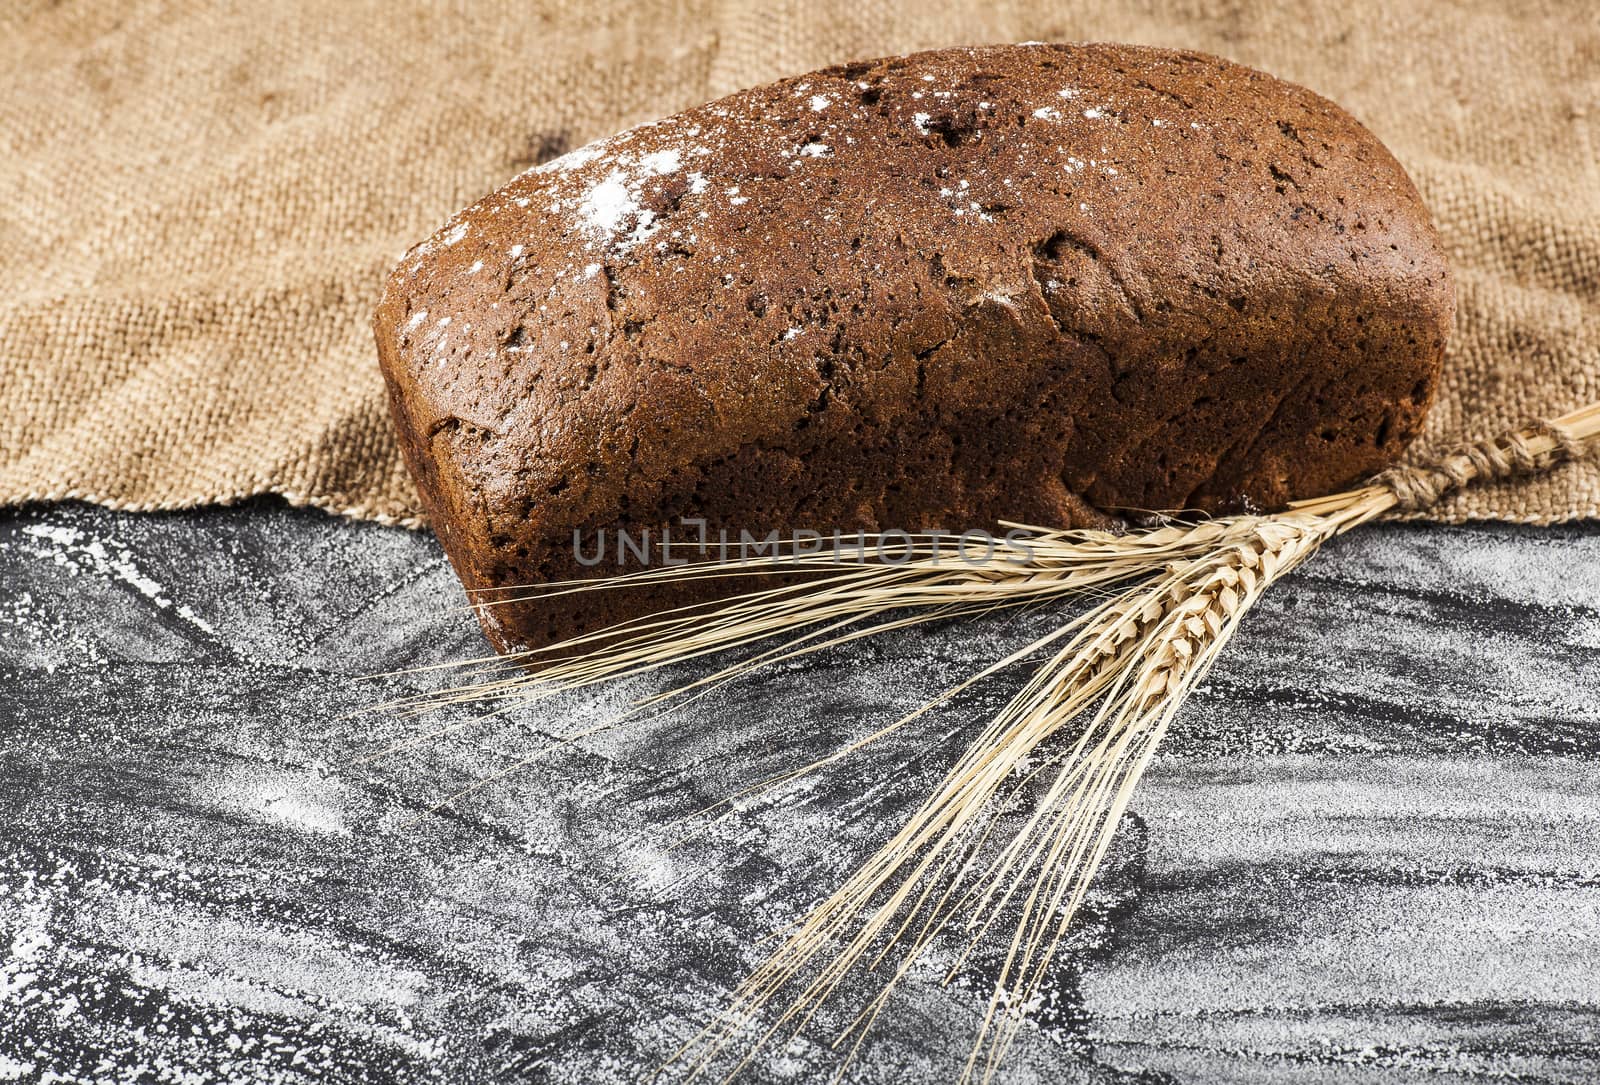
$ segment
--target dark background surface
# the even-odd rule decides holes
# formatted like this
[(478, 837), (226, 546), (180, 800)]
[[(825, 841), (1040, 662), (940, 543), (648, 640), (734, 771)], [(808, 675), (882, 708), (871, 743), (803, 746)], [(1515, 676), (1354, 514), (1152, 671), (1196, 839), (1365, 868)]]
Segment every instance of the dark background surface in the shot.
[[(424, 674), (358, 682), (359, 675), (478, 655), (483, 645), (432, 537), (259, 502), (240, 509), (149, 516), (63, 506), (0, 513), (0, 1081), (631, 1081), (643, 1078), (712, 1016), (763, 951), (757, 940), (825, 894), (900, 821), (1008, 688), (1002, 681), (963, 697), (901, 738), (736, 811), (678, 849), (669, 822), (893, 719), (1050, 622), (1050, 614), (917, 630), (787, 665), (651, 724), (631, 724), (572, 744), (446, 810), (406, 824), (451, 792), (670, 679), (643, 680), (482, 722), (461, 711), (422, 721), (352, 711), (441, 680)], [(1016, 1045), (1004, 1081), (1582, 1082), (1600, 1075), (1600, 525), (1550, 528), (1378, 526), (1342, 540), (1267, 596), (1187, 709), (1141, 787), (1043, 1009)], [(914, 975), (845, 1077), (860, 1082), (952, 1081), (965, 1058), (986, 994), (982, 961), (973, 980), (950, 987)], [(805, 1037), (760, 1058), (748, 1081), (815, 1081), (836, 1067), (827, 1015)], [(408, 751), (353, 763), (389, 743), (447, 722), (467, 724)]]

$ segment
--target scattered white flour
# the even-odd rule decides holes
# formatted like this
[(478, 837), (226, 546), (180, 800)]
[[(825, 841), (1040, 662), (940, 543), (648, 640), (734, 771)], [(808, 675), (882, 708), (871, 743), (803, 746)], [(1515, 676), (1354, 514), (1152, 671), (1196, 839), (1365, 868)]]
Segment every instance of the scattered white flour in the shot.
[(821, 112), (827, 109), (833, 100), (823, 95), (813, 95), (810, 100), (810, 107), (813, 112)]
[(653, 152), (643, 157), (640, 161), (640, 167), (654, 174), (663, 175), (675, 172), (681, 167), (681, 154), (673, 148), (661, 151)]
[(541, 173), (563, 173), (580, 167), (599, 157), (608, 141), (603, 140), (586, 145), (536, 167), (530, 172)]
[(299, 832), (350, 835), (345, 797), (346, 785), (334, 778), (324, 778), (313, 772), (287, 770), (272, 771), (257, 764), (237, 770), (227, 770), (199, 786), (217, 806), (234, 809), (257, 820), (279, 824)]
[(44, 953), (53, 943), (46, 926), (48, 912), (41, 904), (31, 903), (23, 911), (7, 955), (0, 963), (0, 1000), (8, 1001), (15, 995), (33, 985)]
[(85, 539), (84, 533), (75, 528), (43, 524), (30, 524), (23, 529), (24, 533), (51, 545), (54, 561), (59, 565), (69, 565), (101, 576), (118, 580), (134, 588), (158, 608), (172, 611), (192, 626), (208, 634), (215, 634), (215, 629), (187, 605), (174, 607), (163, 586), (142, 572), (133, 559), (128, 548), (112, 540)]
[(928, 134), (930, 130), (928, 125), (931, 118), (931, 114), (920, 112), (913, 115), (913, 124), (921, 134)]
[(648, 842), (640, 842), (624, 849), (622, 857), (624, 867), (640, 886), (654, 892), (659, 892), (668, 888), (677, 880), (677, 869), (672, 853), (665, 848)]
[(1042, 107), (1033, 111), (1032, 116), (1037, 119), (1046, 120), (1058, 120), (1060, 116), (1059, 112), (1055, 109), (1050, 107)]
[(644, 188), (652, 179), (678, 172), (682, 163), (681, 154), (673, 148), (645, 154), (634, 163), (629, 155), (616, 155), (617, 167), (611, 170), (604, 179), (590, 188), (579, 201), (578, 211), (581, 225), (595, 240), (606, 244), (612, 251), (625, 251), (650, 237), (658, 227), (655, 212), (642, 206)]
[(626, 219), (639, 214), (640, 206), (629, 189), (626, 176), (619, 171), (613, 171), (607, 178), (591, 189), (580, 207), (580, 213), (586, 226), (593, 231), (602, 234), (615, 234)]

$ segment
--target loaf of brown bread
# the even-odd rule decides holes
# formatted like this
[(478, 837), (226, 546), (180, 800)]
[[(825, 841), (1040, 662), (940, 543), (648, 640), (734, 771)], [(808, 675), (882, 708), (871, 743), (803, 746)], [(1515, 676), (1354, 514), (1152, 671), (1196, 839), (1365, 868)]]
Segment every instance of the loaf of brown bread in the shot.
[[(1212, 56), (1122, 45), (1032, 45), (943, 50), (846, 65), (747, 91), (601, 141), (535, 168), (457, 215), (394, 270), (375, 318), (379, 354), (401, 440), (433, 527), (469, 590), (615, 572), (615, 553), (593, 568), (574, 559), (574, 531), (650, 528), (703, 517), (711, 530), (984, 528), (1001, 518), (1051, 525), (1096, 525), (1134, 510), (1266, 508), (1340, 487), (1389, 463), (1415, 435), (1433, 394), (1454, 308), (1444, 258), (1419, 194), (1387, 150), (1351, 116), (1306, 89)], [(610, 591), (484, 610), (485, 631), (499, 650), (535, 645), (689, 597), (660, 591)]]

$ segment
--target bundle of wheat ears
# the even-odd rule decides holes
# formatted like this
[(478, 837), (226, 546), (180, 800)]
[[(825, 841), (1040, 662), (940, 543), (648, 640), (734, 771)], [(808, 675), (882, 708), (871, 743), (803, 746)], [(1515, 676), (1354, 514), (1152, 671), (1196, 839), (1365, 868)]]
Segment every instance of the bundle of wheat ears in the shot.
[[(1599, 404), (1462, 448), (1427, 466), (1394, 468), (1356, 489), (1294, 504), (1277, 513), (1192, 520), (1161, 518), (1154, 527), (1122, 533), (1018, 528), (982, 558), (950, 561), (934, 540), (914, 537), (895, 563), (848, 561), (830, 552), (763, 558), (759, 569), (708, 563), (654, 568), (607, 579), (542, 585), (515, 595), (540, 598), (692, 577), (804, 571), (780, 585), (658, 614), (520, 656), (474, 660), (471, 680), (386, 706), (416, 713), (463, 702), (503, 711), (549, 696), (740, 647), (755, 648), (701, 679), (636, 702), (622, 717), (561, 737), (567, 743), (628, 718), (668, 709), (762, 666), (909, 625), (1053, 599), (1075, 599), (1089, 604), (1054, 630), (920, 708), (822, 760), (757, 785), (762, 788), (805, 774), (889, 735), (959, 691), (1021, 661), (1046, 660), (976, 737), (906, 824), (825, 900), (784, 932), (775, 953), (739, 986), (728, 1008), (671, 1060), (692, 1079), (713, 1070), (730, 1078), (766, 1041), (802, 1029), (857, 964), (886, 970), (881, 987), (834, 1043), (852, 1054), (893, 989), (943, 931), (961, 939), (948, 980), (987, 935), (1004, 938), (1001, 970), (961, 1079), (991, 1079), (1002, 1061), (1103, 858), (1136, 785), (1180, 707), (1265, 590), (1335, 536), (1394, 511), (1417, 511), (1474, 482), (1542, 471), (1591, 451), (1600, 432)], [(997, 832), (1002, 814), (1024, 787), (1043, 787), (1018, 828)], [(430, 808), (434, 811), (550, 752), (549, 747)]]

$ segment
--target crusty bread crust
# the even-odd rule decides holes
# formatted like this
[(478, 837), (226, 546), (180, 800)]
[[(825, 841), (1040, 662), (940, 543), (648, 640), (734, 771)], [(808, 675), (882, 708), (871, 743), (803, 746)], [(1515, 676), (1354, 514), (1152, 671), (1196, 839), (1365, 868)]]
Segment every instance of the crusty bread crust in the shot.
[[(1454, 308), (1444, 257), (1418, 192), (1382, 145), (1346, 112), (1303, 88), (1207, 55), (1114, 45), (1029, 45), (945, 50), (842, 66), (747, 91), (601, 141), (534, 169), (460, 213), (391, 274), (374, 325), (402, 444), (435, 530), (469, 590), (609, 572), (573, 561), (573, 529), (645, 528), (703, 516), (713, 530), (984, 528), (1000, 517), (1056, 525), (1100, 523), (1134, 509), (1269, 507), (1340, 487), (1391, 462), (1414, 436), (1433, 395)], [(539, 644), (690, 596), (637, 590), (496, 608), (484, 627), (498, 650)]]

